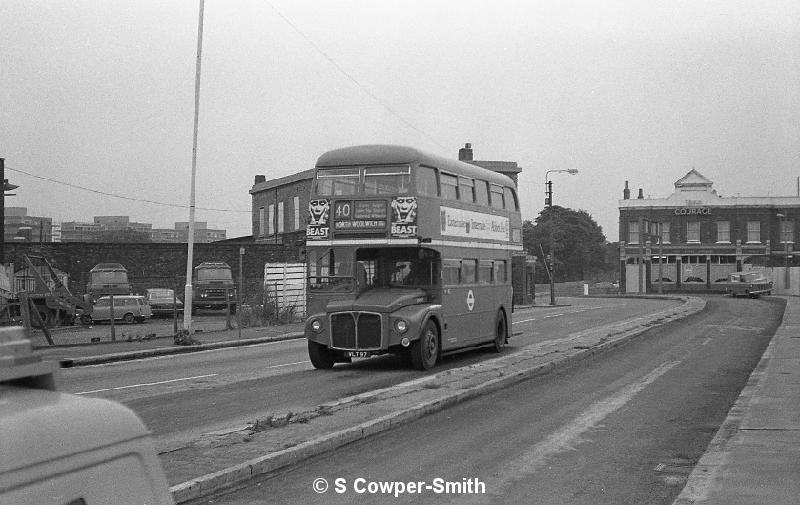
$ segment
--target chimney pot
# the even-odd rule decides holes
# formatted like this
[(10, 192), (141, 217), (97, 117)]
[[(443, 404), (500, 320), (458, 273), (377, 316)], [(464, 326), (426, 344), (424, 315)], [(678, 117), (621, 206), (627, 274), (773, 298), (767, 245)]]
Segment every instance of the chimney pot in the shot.
[(639, 188), (638, 193), (638, 199), (644, 199), (643, 190), (642, 188)]
[(266, 182), (266, 178), (265, 175), (255, 175), (255, 184)]
[(630, 199), (630, 192), (629, 185), (629, 181), (626, 180), (625, 183), (625, 187), (623, 193), (623, 199), (628, 200), (626, 199)]
[(465, 147), (460, 149), (459, 150), (459, 155), (458, 159), (461, 161), (473, 161), (473, 153), (471, 143), (465, 143)]

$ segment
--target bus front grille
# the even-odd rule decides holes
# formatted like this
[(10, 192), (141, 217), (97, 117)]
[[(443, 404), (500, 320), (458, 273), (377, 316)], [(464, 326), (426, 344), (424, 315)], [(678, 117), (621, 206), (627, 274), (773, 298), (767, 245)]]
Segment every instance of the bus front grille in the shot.
[(332, 347), (337, 348), (352, 349), (356, 349), (356, 341), (355, 322), (354, 315), (350, 313), (339, 313), (331, 315), (331, 331)]
[(331, 324), (331, 340), (333, 348), (356, 350), (377, 349), (381, 348), (381, 314), (352, 312), (334, 313), (330, 316)]
[(378, 314), (362, 313), (358, 318), (358, 322), (357, 341), (359, 348), (368, 349), (380, 348), (381, 344), (381, 319)]

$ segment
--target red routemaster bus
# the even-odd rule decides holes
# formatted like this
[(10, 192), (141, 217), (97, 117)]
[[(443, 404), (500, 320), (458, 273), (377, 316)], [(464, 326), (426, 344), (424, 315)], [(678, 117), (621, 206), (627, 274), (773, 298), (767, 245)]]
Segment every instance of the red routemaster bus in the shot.
[(464, 347), (491, 345), (498, 353), (508, 340), (512, 308), (511, 254), (522, 251), (521, 216), (514, 182), (505, 175), (463, 162), (429, 154), (410, 147), (386, 145), (366, 145), (339, 149), (323, 154), (316, 164), (307, 231), (308, 291), (305, 332), (310, 360), (315, 368), (329, 368), (338, 362), (350, 362), (352, 358), (391, 353), (403, 354), (415, 369), (431, 369), (442, 353)]

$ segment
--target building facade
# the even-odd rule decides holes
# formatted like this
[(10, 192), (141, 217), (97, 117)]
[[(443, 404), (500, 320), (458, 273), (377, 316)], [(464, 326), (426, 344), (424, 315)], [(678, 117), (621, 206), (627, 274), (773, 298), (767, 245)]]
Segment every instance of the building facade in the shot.
[(797, 222), (800, 217), (800, 196), (774, 197), (721, 197), (713, 188), (713, 183), (694, 169), (674, 183), (675, 192), (666, 198), (645, 198), (641, 188), (636, 199), (631, 199), (627, 181), (619, 204), (620, 256), (620, 286), (625, 292), (716, 291), (723, 289), (717, 284), (728, 279), (729, 273), (761, 267), (797, 265), (797, 260), (793, 252), (798, 235)]
[(4, 211), (4, 227), (3, 236), (5, 242), (19, 241), (28, 242), (52, 242), (53, 218), (47, 217), (28, 216), (27, 207), (6, 207)]
[(310, 169), (292, 175), (267, 181), (265, 175), (256, 175), (253, 187), (249, 191), (252, 196), (252, 234), (255, 241), (261, 243), (272, 243), (292, 245), (297, 245), (305, 243), (305, 232), (308, 216), (308, 207), (314, 170)]

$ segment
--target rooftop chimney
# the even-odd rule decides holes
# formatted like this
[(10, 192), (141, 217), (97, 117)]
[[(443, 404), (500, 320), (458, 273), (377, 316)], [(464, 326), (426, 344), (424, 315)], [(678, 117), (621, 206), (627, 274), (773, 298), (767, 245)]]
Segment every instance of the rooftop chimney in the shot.
[(465, 147), (460, 149), (459, 150), (459, 155), (458, 159), (461, 161), (473, 161), (473, 153), (471, 143), (465, 143)]
[(644, 199), (643, 190), (642, 188), (639, 188), (638, 193), (638, 199)]
[(625, 187), (623, 193), (623, 199), (628, 200), (626, 199), (630, 199), (630, 192), (629, 185), (629, 181), (626, 180), (625, 183)]
[(255, 175), (255, 179), (254, 184), (257, 184), (266, 182), (266, 178), (265, 175)]

